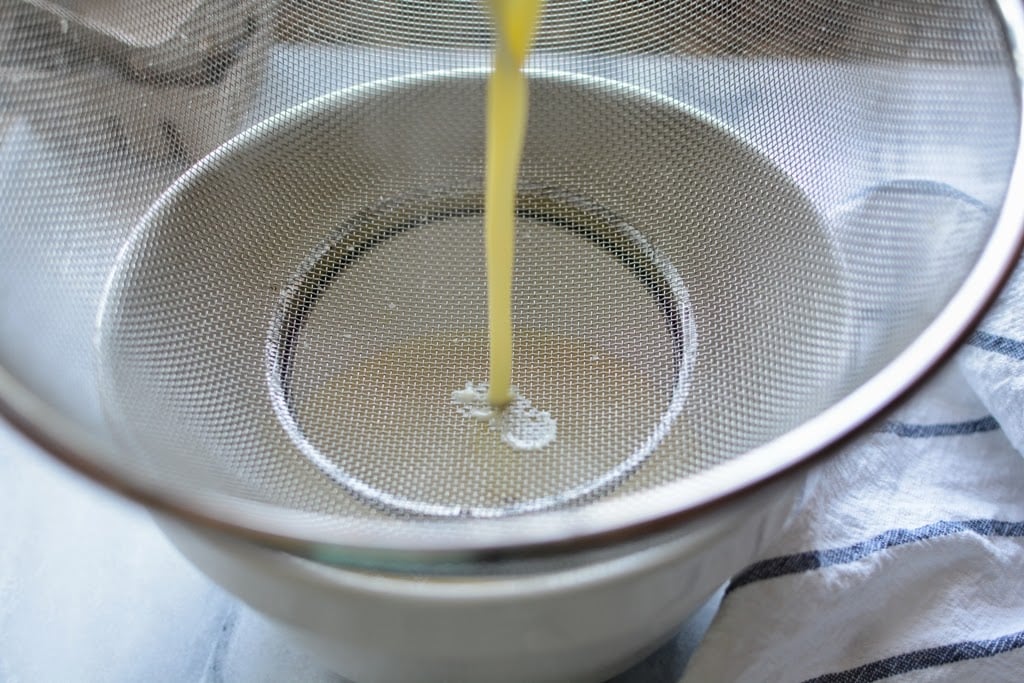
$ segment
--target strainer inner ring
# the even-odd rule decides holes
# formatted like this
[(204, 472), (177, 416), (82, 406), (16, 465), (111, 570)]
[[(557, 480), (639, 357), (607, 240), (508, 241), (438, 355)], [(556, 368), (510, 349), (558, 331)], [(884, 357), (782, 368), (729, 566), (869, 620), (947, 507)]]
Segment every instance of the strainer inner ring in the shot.
[[(407, 421), (400, 428), (419, 432), (420, 449), (468, 461), (465, 476), (472, 476), (474, 460), (512, 458), (535, 468), (543, 458), (565, 457), (565, 452), (516, 454), (493, 434), (482, 436), (478, 425), (468, 425), (443, 411), (419, 410), (401, 394), (429, 390), (429, 386), (401, 386), (375, 396), (344, 380), (328, 405), (295, 382), (298, 373), (321, 385), (332, 371), (322, 366), (335, 353), (303, 353), (306, 337), (321, 334), (317, 318), (350, 344), (360, 343), (356, 329), (348, 333), (344, 315), (317, 316), (316, 308), (337, 287), (344, 302), (345, 276), (382, 251), (381, 259), (369, 264), (370, 278), (386, 280), (404, 267), (393, 259), (415, 258), (419, 249), (393, 245), (408, 231), (435, 232), (434, 239), (450, 244), (470, 230), (479, 233), (484, 201), (478, 188), (414, 193), (382, 202), (351, 217), (313, 254), (284, 293), (267, 340), (267, 379), (274, 411), (293, 444), (324, 474), (370, 505), (394, 512), (447, 517), (494, 517), (538, 511), (611, 491), (633, 474), (656, 449), (683, 409), (693, 366), (697, 335), (684, 282), (674, 266), (659, 256), (639, 232), (611, 212), (590, 201), (553, 188), (523, 188), (518, 195), (517, 219), (527, 226), (527, 238), (539, 231), (571, 235), (579, 252), (603, 261), (601, 268), (618, 277), (633, 278), (654, 302), (671, 355), (669, 391), (664, 393), (659, 413), (641, 409), (632, 441), (610, 440), (611, 447), (622, 451), (599, 458), (593, 453), (577, 458), (605, 463), (596, 468), (579, 466), (577, 475), (555, 489), (514, 483), (515, 473), (489, 485), (491, 505), (442, 498), (428, 484), (417, 499), (399, 492), (429, 481), (435, 462), (406, 457), (393, 460), (383, 453), (403, 446), (371, 438), (390, 422)], [(422, 334), (411, 347), (389, 360), (414, 365), (431, 364), (430, 379), (465, 365), (459, 357), (473, 344), (479, 373), (479, 351), (485, 345), (484, 328), (459, 330), (465, 344), (445, 344), (444, 334)], [(359, 406), (344, 405), (345, 397), (379, 403), (373, 421), (347, 433), (353, 443), (338, 443), (338, 423), (324, 422), (322, 413), (350, 413)], [(563, 423), (579, 420), (591, 431), (601, 411), (603, 396), (593, 395), (561, 403)], [(528, 332), (519, 376), (530, 375), (531, 351), (545, 353), (552, 341)], [(351, 464), (353, 458), (392, 460), (358, 475)], [(451, 386), (442, 383), (426, 402), (444, 402)], [(466, 292), (450, 291), (435, 292), (440, 301), (459, 301)], [(377, 288), (379, 308), (396, 307), (387, 301), (386, 288)], [(411, 409), (388, 417), (389, 402)], [(576, 366), (567, 373), (601, 373), (593, 367)], [(405, 384), (421, 384), (418, 377), (402, 375)], [(600, 448), (590, 440), (574, 444)], [(450, 482), (438, 481), (440, 489), (450, 488)], [(457, 276), (448, 286), (460, 289)], [(380, 369), (401, 372), (385, 363)], [(607, 392), (623, 391), (622, 387), (607, 387)], [(567, 374), (570, 382), (586, 385)], [(313, 367), (296, 370), (303, 362)], [(360, 372), (349, 366), (341, 372)], [(480, 289), (476, 280), (468, 287)]]

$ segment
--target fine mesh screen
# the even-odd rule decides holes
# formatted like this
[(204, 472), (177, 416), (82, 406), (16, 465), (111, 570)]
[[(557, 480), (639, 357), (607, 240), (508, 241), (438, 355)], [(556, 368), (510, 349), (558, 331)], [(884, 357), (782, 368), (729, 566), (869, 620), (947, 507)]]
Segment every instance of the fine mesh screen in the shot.
[(453, 392), (487, 380), (486, 293), (482, 230), (484, 93), (493, 35), (484, 5), (467, 0), (136, 3), (0, 2), (0, 366), (89, 438), (88, 466), (123, 486), (218, 510), (247, 512), (251, 529), (291, 519), (350, 546), (369, 536), (384, 546), (424, 532), (498, 542), (515, 524), (601, 527), (602, 504), (639, 509), (648, 495), (709, 472), (798, 428), (874, 376), (920, 335), (960, 288), (992, 233), (1018, 151), (1019, 93), (1003, 18), (987, 1), (704, 3), (548, 0), (529, 69), (531, 108), (517, 211), (514, 383), (535, 411), (551, 413), (558, 436), (540, 450), (517, 450), (452, 400)]

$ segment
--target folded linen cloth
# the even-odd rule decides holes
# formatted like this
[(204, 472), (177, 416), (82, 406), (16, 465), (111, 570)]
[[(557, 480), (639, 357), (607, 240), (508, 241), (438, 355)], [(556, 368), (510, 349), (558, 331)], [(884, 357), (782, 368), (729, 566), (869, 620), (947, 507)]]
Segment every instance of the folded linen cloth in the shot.
[(1024, 457), (1024, 271), (1019, 270), (991, 311), (954, 359), (874, 430), (821, 465), (808, 507), (765, 556), (732, 579), (713, 622), (687, 667), (683, 683), (710, 681), (848, 683), (874, 681), (1024, 681)]

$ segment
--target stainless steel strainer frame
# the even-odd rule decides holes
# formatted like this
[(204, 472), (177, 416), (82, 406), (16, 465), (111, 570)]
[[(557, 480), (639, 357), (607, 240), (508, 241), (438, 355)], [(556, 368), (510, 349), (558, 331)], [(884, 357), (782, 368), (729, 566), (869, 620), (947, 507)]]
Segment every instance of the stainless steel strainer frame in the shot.
[[(641, 539), (677, 527), (707, 508), (797, 467), (855, 435), (930, 374), (972, 330), (1008, 278), (1024, 246), (1024, 152), (1020, 144), (1024, 130), (1020, 130), (1006, 196), (990, 238), (963, 285), (924, 332), (880, 372), (835, 405), (778, 438), (710, 470), (664, 486), (628, 502), (612, 499), (592, 503), (601, 513), (566, 525), (549, 522), (535, 526), (522, 522), (509, 529), (502, 542), (454, 535), (384, 536), (349, 529), (343, 533), (311, 524), (313, 516), (253, 502), (235, 502), (229, 507), (204, 498), (169, 494), (127, 473), (101, 466), (100, 446), (89, 434), (32, 394), (24, 385), (0, 367), (0, 414), (50, 454), (99, 483), (149, 507), (192, 524), (321, 561), (350, 565), (407, 567), (474, 566), (481, 563), (557, 555), (571, 551), (596, 549)], [(996, 0), (1016, 69), (1018, 108), (1024, 83), (1024, 56), (1020, 42), (1024, 33), (1024, 10), (1019, 2)]]

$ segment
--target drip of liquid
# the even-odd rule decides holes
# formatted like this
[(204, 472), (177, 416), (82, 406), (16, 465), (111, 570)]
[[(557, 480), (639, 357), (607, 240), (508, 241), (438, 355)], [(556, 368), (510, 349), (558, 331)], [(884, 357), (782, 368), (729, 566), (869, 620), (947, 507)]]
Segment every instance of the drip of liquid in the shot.
[(503, 442), (518, 450), (537, 450), (551, 443), (554, 439), (557, 432), (557, 423), (550, 413), (533, 407), (530, 400), (518, 394), (515, 388), (511, 389), (514, 398), (511, 403), (498, 411), (489, 405), (487, 398), (487, 385), (483, 383), (475, 384), (467, 381), (466, 388), (452, 392), (452, 401), (463, 415), (488, 422), (491, 428), (499, 433)]
[(521, 69), (529, 52), (544, 0), (489, 0), (498, 35), (487, 93), (487, 161), (485, 207), (485, 242), (487, 263), (490, 351), (490, 378), (486, 400), (496, 409), (505, 407), (517, 400), (511, 386), (512, 366), (512, 324), (511, 307), (515, 233), (514, 218), (518, 174), (527, 120), (528, 94), (526, 79)]

